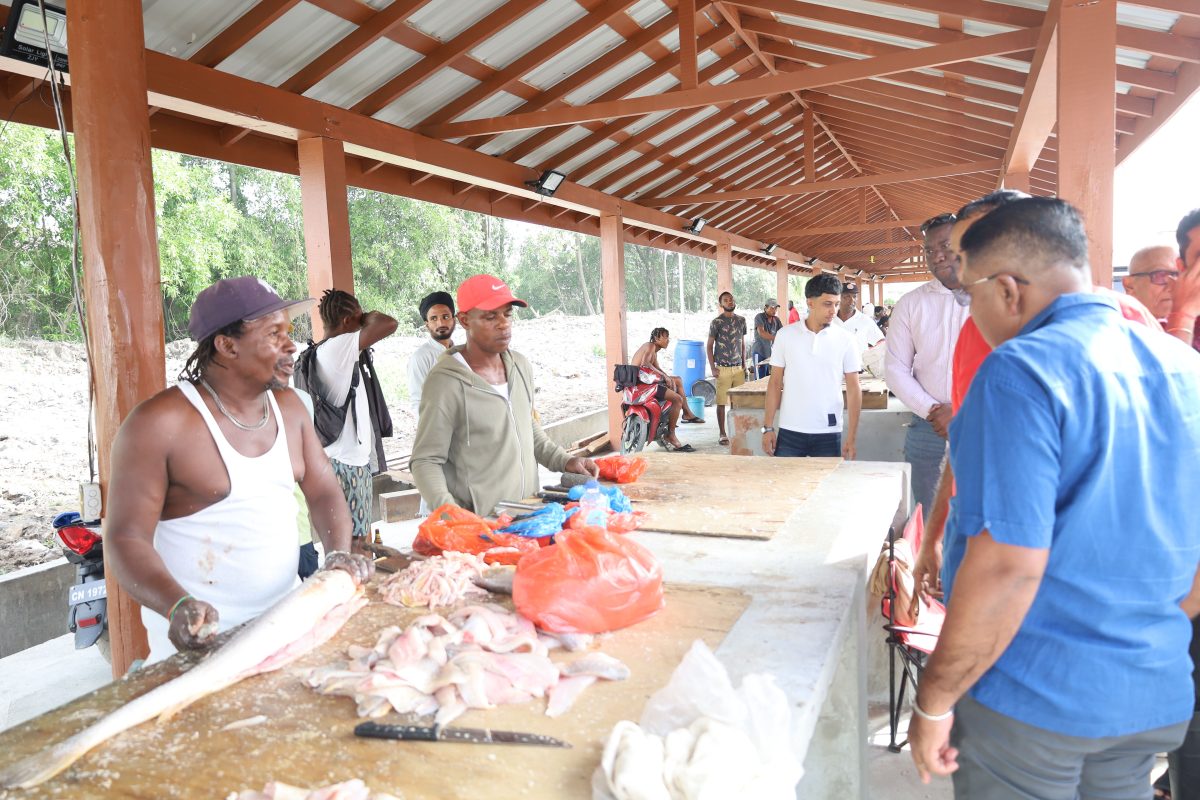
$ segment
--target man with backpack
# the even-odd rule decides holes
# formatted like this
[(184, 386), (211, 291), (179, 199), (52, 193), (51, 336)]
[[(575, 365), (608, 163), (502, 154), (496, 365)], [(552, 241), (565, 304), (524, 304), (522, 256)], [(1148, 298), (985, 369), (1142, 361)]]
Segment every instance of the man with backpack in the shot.
[(354, 296), (342, 290), (325, 290), (318, 307), (327, 337), (303, 351), (297, 360), (295, 380), (297, 387), (308, 391), (313, 398), (316, 430), (348, 503), (353, 524), (353, 538), (357, 544), (365, 541), (369, 533), (372, 496), (372, 475), (387, 468), (381, 438), (392, 435), (391, 422), (374, 370), (369, 348), (397, 330), (397, 320), (379, 311), (364, 312)]

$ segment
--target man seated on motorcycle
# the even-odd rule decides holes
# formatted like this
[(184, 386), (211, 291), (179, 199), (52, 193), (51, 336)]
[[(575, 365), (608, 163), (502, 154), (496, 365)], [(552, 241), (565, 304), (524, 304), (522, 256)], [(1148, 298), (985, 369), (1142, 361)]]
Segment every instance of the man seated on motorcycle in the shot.
[(686, 452), (694, 451), (691, 445), (683, 445), (676, 437), (676, 429), (682, 411), (684, 423), (702, 423), (702, 420), (688, 409), (685, 400), (685, 393), (680, 376), (668, 376), (658, 363), (657, 358), (659, 351), (666, 348), (671, 340), (667, 328), (658, 327), (651, 332), (649, 341), (641, 346), (632, 357), (631, 363), (644, 371), (648, 370), (657, 375), (663, 388), (659, 399), (671, 401), (672, 407), (669, 420), (669, 433), (667, 441), (674, 449)]

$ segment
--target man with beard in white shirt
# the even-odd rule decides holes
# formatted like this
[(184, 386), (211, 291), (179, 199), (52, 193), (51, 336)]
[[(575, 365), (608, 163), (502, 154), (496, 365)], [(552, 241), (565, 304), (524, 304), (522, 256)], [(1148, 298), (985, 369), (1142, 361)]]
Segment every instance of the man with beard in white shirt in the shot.
[(439, 358), (453, 346), (452, 337), (456, 327), (455, 308), (453, 299), (448, 292), (436, 291), (423, 298), (419, 305), (420, 315), (431, 338), (414, 352), (408, 361), (407, 372), (410, 406), (415, 415), (419, 412), (422, 389), (427, 375)]

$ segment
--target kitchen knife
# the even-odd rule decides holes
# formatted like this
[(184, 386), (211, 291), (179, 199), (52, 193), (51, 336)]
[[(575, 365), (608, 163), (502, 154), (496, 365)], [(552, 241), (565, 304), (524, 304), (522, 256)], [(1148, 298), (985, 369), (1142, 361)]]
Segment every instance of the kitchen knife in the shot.
[(570, 744), (562, 740), (539, 734), (483, 729), (443, 727), (436, 725), (430, 726), (391, 725), (365, 721), (354, 728), (355, 735), (362, 737), (412, 741), (453, 742), (480, 744), (511, 744), (571, 748)]

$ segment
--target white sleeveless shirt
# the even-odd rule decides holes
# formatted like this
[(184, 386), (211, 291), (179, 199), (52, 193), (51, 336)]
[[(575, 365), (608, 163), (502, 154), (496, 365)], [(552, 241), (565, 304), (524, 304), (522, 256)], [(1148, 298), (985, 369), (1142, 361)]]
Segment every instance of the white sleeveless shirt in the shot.
[[(254, 458), (243, 456), (229, 444), (192, 382), (182, 381), (176, 385), (203, 417), (224, 463), (230, 482), (229, 496), (189, 516), (158, 522), (153, 544), (171, 574), (187, 593), (214, 606), (219, 613), (222, 632), (258, 616), (298, 584), (297, 505), (294, 494), (295, 480), (282, 416), (272, 392), (268, 392), (269, 404), (277, 422), (278, 435), (269, 452)], [(167, 638), (168, 620), (145, 607), (141, 613), (151, 649), (147, 664), (166, 658), (176, 651)]]

